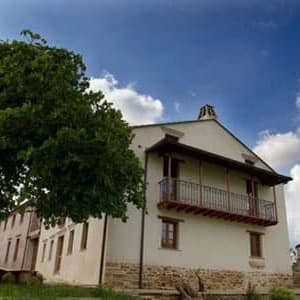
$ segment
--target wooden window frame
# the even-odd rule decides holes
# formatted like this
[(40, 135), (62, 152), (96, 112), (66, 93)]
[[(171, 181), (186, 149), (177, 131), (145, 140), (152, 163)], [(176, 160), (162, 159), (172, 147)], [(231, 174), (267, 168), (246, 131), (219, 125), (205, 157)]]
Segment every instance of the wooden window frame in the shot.
[(42, 253), (41, 262), (42, 264), (45, 260), (46, 250), (47, 243), (46, 240), (43, 244)]
[(20, 239), (19, 236), (16, 240), (14, 252), (13, 261), (15, 262), (17, 259), (19, 251), (20, 241)]
[(8, 240), (6, 251), (5, 260), (5, 264), (8, 263), (10, 250), (12, 241), (10, 240)]
[[(161, 248), (165, 249), (169, 249), (178, 250), (178, 246), (179, 226), (179, 221), (175, 219), (171, 218), (165, 218), (161, 217), (162, 222), (161, 223)], [(166, 234), (165, 232), (166, 237), (166, 241), (165, 243), (163, 237), (164, 233), (164, 225), (166, 225)], [(170, 238), (170, 237), (172, 230), (170, 229), (171, 225), (173, 228), (173, 235), (172, 233), (173, 239)], [(171, 240), (173, 244), (169, 245), (168, 246), (168, 241)]]
[(54, 243), (54, 241), (53, 238), (50, 242), (49, 252), (48, 257), (48, 261), (51, 261), (53, 253)]
[(15, 224), (16, 218), (16, 214), (13, 214), (12, 219), (11, 228), (13, 228)]
[(250, 258), (263, 258), (263, 244), (262, 239), (263, 233), (259, 232), (257, 232), (249, 231), (250, 249)]
[(71, 255), (73, 253), (73, 249), (74, 239), (75, 231), (73, 228), (71, 231), (70, 229), (69, 235), (68, 246), (67, 251), (67, 255)]
[(81, 239), (81, 245), (80, 249), (82, 250), (86, 250), (87, 248), (88, 238), (89, 224), (90, 223), (86, 222), (84, 223), (83, 223)]

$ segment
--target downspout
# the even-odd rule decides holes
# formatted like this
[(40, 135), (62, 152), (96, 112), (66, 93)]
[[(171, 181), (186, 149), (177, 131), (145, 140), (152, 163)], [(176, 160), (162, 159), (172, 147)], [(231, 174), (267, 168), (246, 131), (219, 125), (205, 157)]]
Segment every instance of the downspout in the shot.
[[(141, 289), (143, 288), (143, 274), (144, 254), (144, 243), (145, 223), (146, 203), (146, 190), (145, 188), (144, 197), (144, 202), (142, 210), (141, 223), (141, 233), (140, 250), (140, 254), (139, 273), (139, 282), (138, 286), (140, 290)], [(146, 149), (145, 153), (144, 170), (144, 182), (146, 185), (147, 179), (148, 157), (148, 153)]]
[[(31, 210), (30, 214), (29, 223), (26, 237), (24, 251), (22, 262), (21, 269), (22, 270), (24, 269), (25, 257), (26, 255), (28, 242), (30, 229), (31, 225), (33, 212)], [(26, 212), (25, 210), (24, 215)]]
[(102, 237), (102, 248), (101, 252), (100, 267), (99, 278), (99, 282), (98, 280), (99, 285), (102, 285), (103, 283), (103, 275), (104, 269), (106, 244), (107, 228), (108, 218), (106, 214), (105, 213), (104, 222)]

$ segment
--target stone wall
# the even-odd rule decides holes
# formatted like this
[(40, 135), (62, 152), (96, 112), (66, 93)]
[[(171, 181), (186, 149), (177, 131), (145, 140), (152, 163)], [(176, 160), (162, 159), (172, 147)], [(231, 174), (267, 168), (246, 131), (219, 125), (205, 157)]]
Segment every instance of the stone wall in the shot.
[[(246, 292), (249, 283), (256, 286), (258, 291), (266, 291), (275, 286), (283, 286), (292, 287), (292, 278), (291, 274), (275, 273), (265, 273), (261, 271), (251, 272), (244, 272), (224, 270), (210, 270), (200, 269), (199, 274), (203, 282), (206, 291), (217, 292), (235, 291), (240, 292)], [(143, 288), (148, 289), (173, 289), (176, 284), (180, 282), (185, 282), (190, 284), (193, 288), (198, 289), (198, 281), (195, 274), (196, 270), (192, 269), (180, 268), (168, 266), (162, 266), (144, 265), (143, 282)], [(105, 281), (105, 285), (112, 288), (131, 289), (138, 288), (139, 265), (135, 264), (121, 263), (115, 263), (109, 262), (106, 264)]]

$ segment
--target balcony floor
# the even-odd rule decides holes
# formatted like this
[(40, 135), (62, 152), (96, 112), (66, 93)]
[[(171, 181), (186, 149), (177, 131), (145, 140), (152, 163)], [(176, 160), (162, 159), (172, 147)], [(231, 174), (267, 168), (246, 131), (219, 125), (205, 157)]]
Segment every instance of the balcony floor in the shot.
[(182, 211), (186, 213), (190, 213), (192, 214), (199, 215), (227, 220), (235, 222), (245, 223), (258, 225), (263, 226), (272, 226), (277, 224), (278, 222), (274, 220), (263, 219), (253, 216), (238, 214), (226, 211), (210, 208), (184, 203), (176, 201), (165, 200), (157, 204), (159, 208), (164, 208), (170, 210)]

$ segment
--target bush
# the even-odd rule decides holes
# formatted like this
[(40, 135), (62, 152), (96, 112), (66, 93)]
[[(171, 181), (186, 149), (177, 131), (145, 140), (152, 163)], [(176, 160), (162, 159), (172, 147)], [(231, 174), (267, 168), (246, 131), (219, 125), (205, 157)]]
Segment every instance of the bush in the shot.
[(253, 285), (250, 284), (252, 283), (249, 283), (248, 288), (246, 294), (246, 300), (259, 300), (261, 299), (260, 295), (257, 294), (255, 290), (255, 286)]
[(291, 290), (287, 288), (281, 287), (276, 287), (274, 288), (273, 288), (269, 291), (270, 295), (270, 300), (295, 300), (297, 299), (295, 293)]
[(1, 282), (4, 283), (12, 284), (16, 283), (16, 277), (13, 273), (9, 272), (5, 273), (1, 278)]

